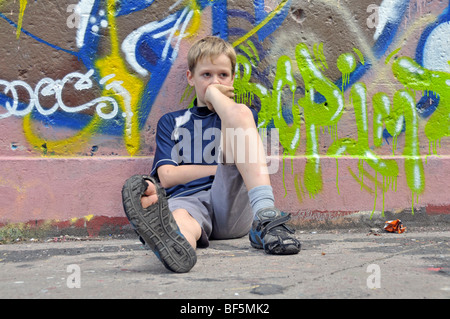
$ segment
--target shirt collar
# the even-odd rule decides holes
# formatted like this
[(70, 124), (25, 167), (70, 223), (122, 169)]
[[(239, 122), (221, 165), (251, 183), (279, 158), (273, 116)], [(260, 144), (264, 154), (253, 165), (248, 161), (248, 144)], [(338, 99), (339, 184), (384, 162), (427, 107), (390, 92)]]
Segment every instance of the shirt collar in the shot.
[(215, 113), (211, 111), (205, 106), (200, 106), (200, 108), (197, 104), (197, 99), (195, 99), (193, 105), (193, 106), (190, 110), (193, 114), (201, 116), (207, 116), (212, 114)]

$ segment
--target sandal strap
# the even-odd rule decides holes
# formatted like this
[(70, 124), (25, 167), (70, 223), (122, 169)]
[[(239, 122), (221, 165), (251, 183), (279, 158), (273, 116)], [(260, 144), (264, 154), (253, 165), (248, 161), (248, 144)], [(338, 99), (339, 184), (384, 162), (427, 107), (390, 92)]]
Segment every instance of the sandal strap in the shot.
[[(162, 200), (160, 201), (163, 202), (167, 201), (167, 198), (165, 189), (160, 185), (158, 180), (155, 178), (151, 176), (146, 175), (142, 175), (142, 183), (141, 196), (143, 195), (148, 186), (146, 182), (146, 180), (150, 181), (155, 187), (156, 189), (158, 200)], [(151, 207), (154, 205), (150, 206)]]
[(261, 232), (261, 236), (262, 238), (270, 231), (275, 228), (280, 226), (284, 228), (289, 232), (293, 234), (294, 232), (291, 228), (284, 224), (287, 223), (291, 218), (291, 214), (288, 214), (284, 216), (280, 216), (268, 219), (263, 221), (262, 224), (263, 228)]

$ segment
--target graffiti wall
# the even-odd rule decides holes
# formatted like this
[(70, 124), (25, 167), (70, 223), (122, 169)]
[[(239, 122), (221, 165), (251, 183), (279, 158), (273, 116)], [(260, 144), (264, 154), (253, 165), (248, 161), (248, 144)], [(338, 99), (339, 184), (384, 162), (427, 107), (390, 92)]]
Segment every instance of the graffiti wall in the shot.
[(195, 95), (186, 80), (186, 53), (195, 40), (207, 35), (216, 35), (232, 43), (239, 55), (235, 84), (237, 100), (258, 109), (260, 129), (278, 129), (279, 149), (269, 156), (280, 164), (272, 176), (278, 206), (298, 218), (324, 219), (360, 211), (373, 212), (419, 210), (429, 213), (445, 213), (450, 204), (447, 176), (450, 171), (450, 20), (449, 1), (433, 0), (186, 0), (158, 1), (118, 0), (26, 1), (1, 0), (0, 5), (0, 140), (0, 222), (7, 223), (43, 220), (68, 220), (88, 222), (97, 217), (124, 217), (119, 194), (123, 181), (132, 174), (149, 172), (153, 160), (156, 123), (164, 113), (189, 107)]

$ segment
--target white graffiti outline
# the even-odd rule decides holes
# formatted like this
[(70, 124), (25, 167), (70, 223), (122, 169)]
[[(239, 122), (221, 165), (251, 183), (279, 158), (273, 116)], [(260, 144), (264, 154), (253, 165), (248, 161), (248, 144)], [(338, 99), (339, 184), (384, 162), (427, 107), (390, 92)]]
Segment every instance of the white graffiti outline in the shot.
[[(79, 91), (87, 90), (93, 88), (93, 83), (90, 77), (94, 74), (94, 70), (92, 69), (85, 74), (74, 72), (67, 75), (61, 80), (54, 80), (50, 78), (44, 78), (39, 81), (34, 90), (30, 85), (23, 81), (17, 80), (10, 82), (0, 79), (0, 86), (5, 86), (3, 92), (6, 96), (10, 92), (12, 96), (13, 104), (6, 100), (5, 107), (7, 112), (0, 115), (0, 119), (6, 118), (12, 115), (22, 117), (30, 113), (35, 108), (42, 115), (47, 116), (56, 112), (59, 108), (65, 112), (70, 113), (77, 113), (95, 106), (96, 112), (102, 119), (109, 120), (115, 118), (119, 110), (119, 106), (117, 102), (114, 98), (107, 96), (100, 97), (79, 106), (66, 106), (62, 99), (62, 93), (67, 83), (75, 80), (74, 88)], [(29, 104), (23, 109), (19, 110), (19, 99), (17, 89), (20, 87), (24, 88), (29, 93)], [(55, 96), (57, 102), (50, 109), (44, 109), (41, 105), (39, 99), (40, 95), (47, 97), (50, 96)], [(108, 90), (112, 88), (122, 88), (120, 93), (124, 94), (129, 92), (123, 92), (123, 88), (120, 81), (114, 81), (105, 88)], [(116, 75), (109, 75), (101, 80), (99, 84), (102, 84)], [(103, 109), (108, 106), (113, 106), (112, 112), (104, 113)], [(126, 115), (132, 116), (131, 110), (127, 110)]]
[[(173, 62), (177, 57), (180, 45), (182, 39), (188, 36), (189, 34), (185, 33), (190, 21), (194, 15), (194, 10), (190, 10), (185, 8), (177, 20), (177, 14), (173, 14), (161, 21), (154, 21), (147, 24), (130, 33), (122, 43), (121, 48), (125, 55), (127, 61), (133, 68), (138, 73), (143, 76), (146, 76), (150, 73), (138, 63), (136, 56), (136, 51), (137, 43), (144, 34), (150, 33), (154, 33), (152, 36), (155, 40), (163, 37), (168, 37), (162, 53), (161, 60), (171, 59)], [(178, 38), (173, 50), (172, 55), (168, 57), (169, 49), (174, 38)], [(158, 29), (162, 28), (168, 24), (174, 22), (175, 20), (175, 25), (168, 29), (156, 33)], [(175, 34), (179, 31), (179, 35)]]

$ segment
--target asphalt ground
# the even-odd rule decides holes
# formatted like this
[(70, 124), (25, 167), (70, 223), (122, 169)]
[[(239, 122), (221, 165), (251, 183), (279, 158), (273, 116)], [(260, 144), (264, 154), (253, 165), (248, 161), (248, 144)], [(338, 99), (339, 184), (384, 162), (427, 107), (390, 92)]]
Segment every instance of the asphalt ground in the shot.
[(330, 230), (297, 230), (296, 235), (303, 244), (300, 254), (289, 256), (272, 256), (251, 247), (247, 237), (232, 240), (212, 241), (209, 248), (197, 250), (198, 262), (190, 272), (178, 275), (167, 270), (150, 250), (145, 249), (137, 238), (87, 238), (70, 236), (50, 238), (33, 242), (29, 240), (13, 244), (0, 245), (0, 299), (136, 299), (177, 300), (171, 308), (172, 312), (181, 315), (185, 312), (207, 315), (208, 309), (199, 307), (214, 300), (214, 315), (226, 315), (266, 310), (256, 307), (262, 304), (267, 305), (274, 315), (277, 299), (287, 300), (306, 299), (450, 299), (450, 227), (409, 227), (405, 233), (388, 233), (379, 228), (340, 229)]

